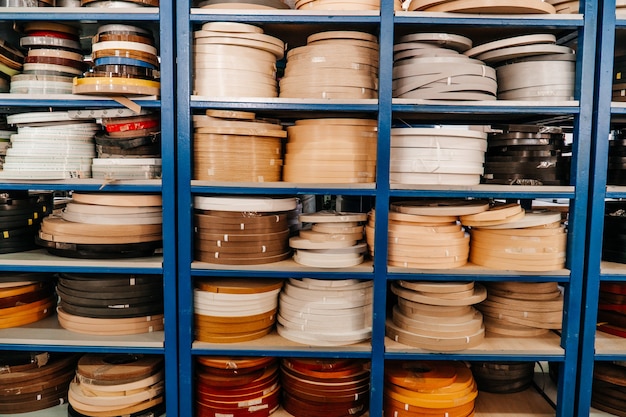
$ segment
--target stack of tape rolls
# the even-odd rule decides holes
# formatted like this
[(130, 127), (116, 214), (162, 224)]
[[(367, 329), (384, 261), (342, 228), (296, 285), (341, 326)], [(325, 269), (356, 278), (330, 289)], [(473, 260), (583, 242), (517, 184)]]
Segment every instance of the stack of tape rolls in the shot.
[(69, 386), (68, 397), (69, 402), (68, 411), (68, 417), (81, 417), (150, 416), (158, 416), (164, 413), (164, 384), (163, 357), (155, 355), (116, 354), (86, 354), (78, 360), (75, 379)]
[(17, 133), (17, 131), (9, 130), (0, 130), (0, 171), (4, 163), (8, 148), (10, 147), (10, 140), (11, 136)]
[(299, 215), (300, 222), (312, 224), (311, 226), (301, 230), (298, 237), (292, 237), (289, 242), (291, 248), (295, 249), (294, 259), (298, 264), (326, 268), (349, 267), (362, 263), (364, 259), (363, 255), (367, 250), (366, 245), (363, 241), (364, 233), (364, 227), (362, 223), (367, 220), (367, 215), (363, 213), (352, 213), (328, 211), (316, 212), (318, 213), (304, 214)]
[(547, 2), (554, 6), (557, 14), (576, 14), (580, 13), (580, 0), (547, 0)]
[(5, 41), (0, 39), (0, 92), (5, 93), (10, 92), (10, 85), (11, 77), (19, 74), (23, 70), (24, 58), (23, 53)]
[(467, 127), (446, 126), (441, 128), (391, 128), (390, 184), (429, 185), (433, 184), (458, 185), (475, 185), (480, 183), (480, 178), (484, 171), (483, 165), (487, 143), (487, 134)]
[(193, 144), (193, 166), (194, 178), (198, 180), (230, 181), (273, 182), (281, 180), (282, 161), (282, 140), (288, 135), (277, 121), (256, 118), (255, 114), (250, 112), (219, 110), (209, 109), (205, 115), (192, 115), (194, 129)]
[(252, 340), (260, 338), (270, 333), (274, 326), (278, 302), (278, 295), (283, 284), (282, 280), (237, 279), (233, 280), (215, 278), (197, 279), (195, 284), (194, 295), (194, 327), (196, 340), (212, 343), (232, 343)]
[(58, 321), (63, 328), (77, 333), (115, 336), (122, 335), (148, 333), (163, 330), (163, 281), (161, 275), (123, 275), (101, 274), (60, 274), (56, 289), (59, 300), (57, 311)]
[(556, 13), (555, 8), (550, 3), (543, 0), (484, 0), (480, 1), (472, 0), (405, 0), (402, 6), (405, 11), (449, 12), (487, 14), (551, 14)]
[(44, 218), (53, 212), (53, 193), (49, 192), (6, 191), (0, 193), (0, 253), (11, 253), (31, 250), (36, 248), (35, 239), (41, 223)]
[(488, 285), (488, 298), (476, 307), (483, 313), (485, 325), (487, 332), (506, 336), (525, 337), (533, 337), (545, 334), (552, 330), (561, 329), (563, 310), (563, 296), (556, 282), (535, 283), (531, 282), (495, 282)]
[(198, 0), (194, 2), (196, 6), (205, 9), (234, 9), (257, 10), (288, 9), (291, 7), (281, 0)]
[(567, 233), (561, 223), (561, 215), (557, 212), (527, 212), (517, 220), (513, 217), (500, 217), (504, 212), (517, 211), (515, 207), (506, 205), (501, 210), (486, 212), (485, 217), (475, 218), (468, 225), (473, 225), (470, 232), (471, 240), (470, 261), (474, 264), (489, 268), (520, 271), (541, 272), (559, 270), (565, 267), (567, 238)]
[(485, 299), (487, 295), (486, 289), (481, 285), (473, 282), (461, 283), (444, 283), (399, 281), (392, 283), (391, 291), (398, 296), (398, 304), (394, 306), (392, 318), (387, 320), (386, 327), (386, 335), (395, 341), (407, 345), (434, 351), (458, 351), (478, 346), (484, 339), (485, 332), (482, 315), (471, 305), (479, 303)]
[(485, 173), (483, 177), (483, 182), (493, 184), (522, 185), (569, 185), (569, 176), (571, 156), (571, 146), (566, 145), (565, 138), (561, 128), (548, 126), (534, 125), (509, 125), (498, 128), (488, 136), (488, 149), (486, 154)]
[(77, 356), (73, 354), (19, 351), (3, 351), (0, 355), (0, 414), (14, 416), (47, 409), (67, 403), (69, 385), (74, 376)]
[(45, 7), (54, 6), (54, 0), (0, 0), (0, 7)]
[(497, 89), (496, 74), (494, 69), (487, 66), (481, 60), (468, 57), (462, 53), (472, 48), (472, 41), (466, 37), (454, 34), (438, 33), (415, 33), (402, 36), (394, 46), (394, 60), (392, 94), (398, 98), (441, 100), (495, 100)]
[(615, 282), (601, 282), (600, 287), (598, 311), (598, 324), (597, 329), (606, 333), (626, 338), (626, 284)]
[(81, 5), (80, 0), (55, 0), (55, 7), (80, 7)]
[(101, 118), (100, 122), (106, 132), (95, 136), (96, 147), (98, 158), (92, 160), (92, 178), (115, 180), (157, 179), (161, 176), (160, 124), (160, 116), (156, 113), (148, 113), (125, 117)]
[(284, 409), (293, 416), (304, 417), (313, 417), (326, 416), (331, 417), (352, 416), (357, 417), (365, 414), (368, 410), (369, 404), (370, 374), (368, 362), (358, 359), (314, 359), (284, 358), (281, 363), (281, 379), (283, 387), (283, 395), (282, 404)]
[(56, 300), (53, 283), (51, 277), (45, 274), (9, 273), (3, 273), (0, 276), (0, 328), (12, 328), (36, 322), (52, 314)]
[(626, 130), (622, 129), (612, 131), (609, 141), (609, 156), (607, 174), (607, 184), (614, 185), (626, 185)]
[(127, 194), (105, 193), (100, 194), (74, 193), (71, 202), (67, 204), (61, 216), (49, 216), (42, 223), (37, 243), (46, 248), (52, 254), (64, 257), (106, 259), (152, 256), (157, 248), (162, 248), (162, 204), (160, 195), (142, 194)]
[(602, 250), (602, 259), (609, 262), (626, 263), (626, 254), (624, 251), (624, 242), (626, 242), (626, 203), (619, 201), (607, 201), (605, 204), (604, 227)]
[(380, 0), (297, 0), (294, 7), (299, 10), (314, 10), (355, 11), (378, 10), (380, 9)]
[(285, 69), (284, 76), (280, 81), (280, 97), (288, 98), (349, 99), (370, 99), (377, 98), (379, 49), (377, 37), (371, 34), (357, 31), (330, 31), (312, 34), (308, 37), (306, 45), (291, 49), (287, 54), (287, 63)]
[(523, 361), (521, 362), (471, 362), (471, 370), (479, 390), (492, 393), (505, 394), (524, 391), (532, 385), (534, 374), (534, 369), (535, 363)]
[(22, 74), (12, 74), (10, 92), (16, 94), (71, 94), (73, 78), (85, 71), (86, 67), (81, 50), (78, 28), (67, 24), (52, 22), (28, 22), (23, 25), (24, 36), (20, 40), (21, 46), (28, 50), (24, 62)]
[(340, 346), (358, 343), (370, 339), (372, 328), (372, 301), (373, 283), (369, 281), (360, 281), (351, 279), (339, 280), (320, 280), (304, 278), (302, 279), (289, 279), (282, 291), (279, 299), (278, 334), (287, 339), (300, 343), (315, 346)]
[(277, 360), (272, 357), (239, 357), (199, 356), (196, 360), (195, 374), (196, 384), (196, 417), (239, 416), (268, 416), (278, 409), (281, 390)]
[(95, 155), (94, 136), (98, 129), (98, 125), (91, 120), (72, 120), (67, 112), (32, 112), (7, 116), (7, 122), (12, 125), (17, 125), (17, 134), (11, 136), (11, 145), (7, 152), (0, 176), (1, 179), (58, 179), (87, 178), (91, 177), (91, 164)]
[(626, 363), (619, 361), (596, 361), (594, 365), (593, 378), (591, 394), (591, 406), (615, 416), (626, 417), (626, 399), (623, 392), (626, 388)]
[(136, 26), (117, 24), (107, 24), (99, 27), (92, 40), (92, 51), (91, 56), (93, 63), (93, 68), (73, 80), (73, 94), (114, 95), (133, 95), (158, 96), (160, 91), (159, 57), (153, 34), (149, 30)]
[(194, 205), (195, 259), (202, 262), (218, 264), (243, 265), (263, 264), (276, 262), (289, 258), (291, 254), (288, 241), (290, 231), (287, 219), (287, 213), (296, 209), (296, 198), (286, 198), (219, 196), (194, 196)]
[(284, 57), (285, 43), (278, 38), (263, 33), (263, 29), (257, 26), (234, 22), (209, 22), (202, 25), (202, 29), (194, 32), (193, 59), (193, 90), (195, 95), (217, 97), (277, 97), (276, 62)]
[(476, 384), (469, 368), (461, 362), (445, 361), (387, 361), (385, 365), (384, 403), (384, 417), (396, 417), (400, 416), (413, 417), (428, 416), (469, 417), (474, 415), (474, 405), (478, 392)]
[(556, 45), (556, 37), (551, 34), (531, 34), (502, 39), (478, 45), (465, 52), (468, 57), (478, 59), (496, 67), (498, 90), (498, 100), (546, 101), (563, 101), (574, 100), (575, 70), (576, 57), (573, 49), (566, 46)]
[(306, 183), (370, 183), (375, 182), (377, 138), (377, 120), (365, 119), (333, 118), (331, 119), (317, 119), (299, 120), (292, 126), (287, 127), (288, 141), (286, 148), (283, 176), (284, 181)]
[(159, 0), (80, 0), (80, 6), (86, 7), (109, 8), (150, 7), (159, 7)]
[[(434, 269), (444, 269), (460, 267), (467, 263), (470, 245), (469, 237), (459, 223), (459, 215), (479, 213), (488, 209), (489, 205), (486, 201), (456, 200), (420, 200), (393, 203), (390, 207), (388, 237), (388, 265), (407, 268)], [(375, 214), (372, 210), (366, 228), (366, 235), (370, 253), (374, 254)]]
[(626, 55), (619, 55), (614, 57), (613, 72), (612, 101), (619, 102), (626, 102), (626, 82), (624, 81), (626, 78)]
[(626, 1), (622, 0), (616, 0), (616, 13), (622, 15), (626, 9)]

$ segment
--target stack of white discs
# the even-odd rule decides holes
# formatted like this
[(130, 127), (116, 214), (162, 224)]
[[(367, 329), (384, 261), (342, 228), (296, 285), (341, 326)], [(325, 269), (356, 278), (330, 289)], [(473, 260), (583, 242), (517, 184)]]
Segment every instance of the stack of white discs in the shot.
[[(458, 221), (461, 215), (479, 213), (487, 210), (489, 206), (488, 202), (477, 200), (419, 200), (415, 201), (398, 202), (391, 204), (389, 215), (388, 244), (388, 265), (407, 268), (432, 269), (446, 269), (460, 267), (467, 263), (470, 246), (470, 239)], [(372, 256), (374, 251), (375, 225), (375, 213), (371, 211), (366, 228), (366, 237)]]
[(379, 50), (377, 37), (371, 34), (357, 31), (329, 31), (310, 35), (307, 39), (307, 45), (292, 49), (287, 54), (287, 62), (284, 75), (280, 82), (280, 97), (291, 98), (352, 99), (368, 99), (377, 98)]
[(372, 314), (372, 304), (373, 282), (350, 279), (340, 280), (320, 280), (304, 278), (302, 279), (290, 279), (284, 286), (279, 298), (279, 311), (277, 328), (278, 334), (287, 339), (300, 343), (316, 346), (338, 346), (354, 344), (371, 338)]
[(557, 330), (562, 328), (563, 302), (563, 295), (560, 291), (556, 282), (496, 282), (488, 284), (487, 289), (488, 294), (487, 299), (477, 306), (484, 316), (486, 331), (506, 336), (525, 337), (534, 337), (547, 333), (551, 330)]
[(456, 351), (478, 346), (484, 339), (485, 329), (483, 325), (483, 316), (471, 305), (479, 303), (487, 298), (487, 292), (483, 286), (472, 282), (464, 283), (444, 283), (399, 281), (392, 284), (392, 292), (398, 296), (398, 305), (394, 306), (392, 319), (388, 319), (386, 325), (386, 335), (400, 343), (429, 350), (442, 351)]
[(37, 112), (12, 115), (7, 117), (7, 123), (18, 126), (18, 133), (11, 136), (11, 146), (7, 151), (3, 168), (0, 174), (0, 178), (7, 179), (53, 179), (90, 178), (92, 161), (96, 154), (94, 140), (94, 135), (99, 129), (98, 125), (92, 121), (79, 121), (70, 119), (68, 112)]
[(8, 150), (10, 146), (10, 140), (11, 136), (17, 133), (16, 131), (0, 130), (0, 170), (2, 167)]
[(481, 176), (484, 172), (483, 164), (487, 147), (487, 133), (468, 129), (470, 128), (447, 127), (443, 128), (391, 128), (390, 184), (428, 185), (475, 185), (480, 183)]
[(394, 62), (392, 91), (393, 97), (402, 98), (440, 100), (495, 100), (497, 90), (496, 75), (494, 70), (478, 59), (472, 59), (462, 53), (472, 48), (472, 41), (464, 36), (442, 33), (416, 33), (402, 36), (394, 47)]
[(532, 100), (543, 101), (574, 100), (575, 62), (576, 58), (573, 50), (567, 46), (556, 45), (556, 37), (551, 34), (534, 34), (513, 37), (489, 42), (475, 47), (465, 52), (468, 57), (478, 59), (496, 67), (498, 86), (498, 100)]
[(537, 0), (508, 0), (486, 1), (464, 0), (405, 0), (403, 3), (403, 9), (407, 11), (449, 12), (489, 14), (550, 14), (555, 13), (555, 8), (551, 5), (551, 1)]
[(372, 10), (380, 10), (380, 0), (298, 0), (295, 4), (295, 8), (301, 10), (340, 10), (344, 11), (349, 10), (359, 11)]
[(283, 58), (285, 45), (280, 39), (264, 34), (260, 27), (247, 24), (231, 22), (210, 22), (204, 24), (201, 30), (194, 32), (194, 71), (193, 94), (201, 96), (224, 97), (277, 97), (276, 61)]
[(370, 183), (375, 181), (377, 137), (377, 121), (368, 119), (320, 119), (298, 120), (294, 126), (287, 127), (288, 142), (286, 147), (285, 162), (283, 169), (283, 180), (289, 182), (316, 183)]
[[(546, 0), (546, 2), (554, 6), (557, 14), (576, 14), (580, 13), (580, 4), (579, 0)], [(616, 6), (618, 9), (619, 11), (619, 6)]]
[(509, 270), (538, 272), (564, 269), (566, 256), (567, 235), (564, 228), (561, 224), (561, 215), (557, 212), (528, 212), (521, 219), (500, 224), (476, 226), (471, 228), (471, 250), (470, 259), (472, 263), (490, 268)]
[(298, 217), (301, 223), (312, 223), (311, 227), (301, 230), (298, 237), (290, 237), (290, 247), (296, 249), (294, 259), (297, 263), (309, 266), (328, 268), (347, 267), (358, 265), (364, 261), (363, 253), (367, 251), (366, 244), (362, 242), (364, 229), (362, 222), (367, 221), (367, 215), (363, 213), (351, 213), (323, 211), (311, 214), (303, 214)]

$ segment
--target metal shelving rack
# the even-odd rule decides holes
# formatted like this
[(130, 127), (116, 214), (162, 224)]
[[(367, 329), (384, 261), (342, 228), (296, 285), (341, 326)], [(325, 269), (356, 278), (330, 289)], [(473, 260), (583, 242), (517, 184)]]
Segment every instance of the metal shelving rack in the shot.
[[(563, 382), (575, 381), (578, 371), (578, 352), (588, 205), (589, 173), (589, 156), (591, 148), (597, 21), (598, 4), (592, 0), (581, 1), (581, 14), (541, 16), (489, 16), (393, 12), (393, 1), (383, 0), (380, 15), (362, 14), (312, 14), (296, 11), (223, 11), (190, 9), (190, 0), (177, 1), (178, 70), (177, 74), (178, 172), (178, 273), (180, 396), (180, 416), (193, 416), (194, 385), (193, 381), (194, 355), (256, 355), (369, 358), (372, 362), (370, 416), (381, 417), (384, 360), (417, 359), (441, 360), (448, 359), (472, 360), (557, 361), (560, 365), (556, 411), (540, 412), (522, 415), (554, 415), (561, 417), (574, 415), (575, 384)], [(193, 29), (206, 21), (235, 21), (262, 25), (270, 32), (283, 24), (294, 30), (314, 25), (322, 30), (362, 28), (378, 35), (381, 47), (379, 74), (379, 100), (363, 102), (305, 101), (279, 99), (225, 100), (191, 96), (191, 42)], [(270, 184), (201, 182), (192, 180), (191, 112), (207, 108), (247, 110), (279, 117), (361, 114), (377, 117), (379, 130), (377, 184), (371, 187), (312, 186), (307, 184), (275, 183)], [(471, 197), (513, 199), (551, 198), (570, 200), (567, 269), (553, 273), (536, 275), (472, 267), (446, 271), (401, 270), (387, 267), (386, 237), (390, 199), (413, 197)], [(369, 265), (338, 271), (299, 267), (292, 262), (238, 268), (201, 264), (193, 261), (192, 201), (195, 194), (340, 195), (374, 197), (377, 221), (376, 250), (372, 269)], [(576, 101), (564, 103), (491, 102), (487, 103), (421, 103), (392, 99), (392, 48), (395, 34), (403, 31), (472, 32), (477, 26), (518, 34), (523, 30), (573, 34), (578, 48)], [(574, 156), (572, 162), (572, 185), (561, 187), (518, 187), (481, 185), (472, 187), (390, 187), (389, 181), (390, 130), (395, 117), (403, 117), (435, 123), (490, 123), (496, 121), (520, 122), (546, 119), (557, 116), (568, 116), (574, 119)], [(193, 333), (193, 278), (202, 276), (267, 277), (361, 278), (374, 280), (373, 336), (371, 343), (339, 348), (318, 348), (295, 344), (274, 335), (256, 342), (232, 345), (194, 342)], [(497, 280), (556, 281), (566, 288), (564, 323), (561, 335), (552, 334), (547, 338), (527, 340), (494, 338), (478, 348), (455, 353), (434, 353), (397, 344), (385, 337), (386, 301), (389, 283), (397, 279), (443, 281)], [(490, 407), (484, 413), (478, 407), (477, 416), (501, 415)]]
[[(163, 256), (135, 259), (107, 260), (70, 259), (49, 255), (43, 250), (0, 255), (0, 271), (108, 273), (163, 274), (165, 327), (164, 331), (140, 335), (109, 337), (82, 335), (63, 330), (54, 316), (27, 326), (0, 330), (0, 350), (42, 350), (55, 352), (138, 353), (163, 355), (165, 359), (165, 384), (167, 415), (178, 415), (178, 395), (176, 279), (176, 219), (175, 142), (175, 114), (174, 77), (163, 76), (161, 80), (161, 93), (159, 99), (146, 98), (134, 100), (143, 107), (162, 110), (161, 121), (163, 163), (162, 168), (162, 180), (124, 181), (104, 185), (97, 180), (35, 181), (5, 181), (0, 183), (0, 188), (11, 190), (96, 191), (113, 192), (161, 193), (163, 197)], [(162, 74), (173, 74), (175, 66), (173, 3), (164, 0), (159, 8), (108, 9), (64, 8), (0, 8), (0, 21), (5, 26), (14, 21), (56, 21), (87, 25), (106, 23), (148, 24), (154, 26), (160, 49), (160, 69)], [(44, 96), (0, 94), (0, 111), (18, 112), (96, 108), (113, 108), (122, 106), (115, 101), (104, 97), (62, 95)], [(63, 415), (65, 405), (40, 412), (47, 416)]]

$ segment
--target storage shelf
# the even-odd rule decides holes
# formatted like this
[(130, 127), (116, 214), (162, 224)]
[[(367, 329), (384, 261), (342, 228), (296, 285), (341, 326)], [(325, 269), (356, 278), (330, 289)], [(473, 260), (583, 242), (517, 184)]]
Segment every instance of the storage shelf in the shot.
[(68, 180), (30, 180), (26, 181), (18, 180), (1, 180), (3, 190), (48, 190), (101, 191), (120, 192), (124, 191), (141, 192), (152, 192), (157, 193), (161, 192), (161, 180), (157, 179), (153, 180), (120, 180), (112, 182), (96, 179), (72, 179)]
[(349, 100), (345, 99), (300, 99), (278, 98), (244, 98), (238, 97), (230, 98), (226, 97), (222, 98), (214, 98), (203, 96), (191, 95), (191, 108), (208, 108), (252, 111), (256, 110), (273, 111), (291, 111), (320, 112), (328, 113), (331, 112), (366, 112), (370, 113), (378, 111), (378, 100), (374, 99)]
[(426, 359), (435, 355), (437, 359), (491, 360), (508, 360), (512, 358), (516, 360), (553, 360), (562, 361), (564, 356), (564, 350), (560, 345), (560, 336), (555, 333), (551, 332), (543, 336), (530, 338), (518, 337), (505, 337), (487, 333), (483, 342), (476, 347), (456, 352), (435, 352), (405, 345), (385, 336), (385, 358), (390, 359)]
[(0, 255), (0, 270), (7, 271), (55, 272), (125, 273), (148, 274), (158, 274), (162, 273), (162, 264), (163, 260), (161, 256), (123, 259), (83, 259), (67, 258), (51, 255), (44, 248), (31, 251)]
[(133, 21), (145, 21), (158, 20), (160, 13), (159, 8), (146, 7), (138, 8), (117, 8), (113, 9), (101, 8), (69, 8), (44, 7), (40, 8), (24, 7), (3, 7), (0, 13), (0, 20), (16, 20), (21, 21), (26, 20), (30, 21), (37, 20), (47, 21), (52, 20), (62, 21), (85, 20), (89, 21), (98, 20)]
[(318, 268), (301, 265), (290, 259), (269, 264), (257, 265), (220, 265), (194, 261), (191, 266), (193, 276), (244, 276), (267, 277), (282, 277), (286, 278), (304, 275), (307, 277), (335, 279), (348, 277), (352, 278), (369, 279), (373, 278), (373, 266), (372, 261), (368, 260), (359, 265), (348, 268)]
[[(67, 404), (65, 404), (39, 411), (27, 413), (20, 413), (19, 417), (68, 417), (67, 407), (68, 409)], [(16, 417), (16, 414), (0, 414), (0, 417)], [(161, 416), (165, 417), (165, 413)]]
[(513, 116), (524, 114), (569, 115), (578, 114), (580, 110), (578, 101), (559, 101), (552, 102), (530, 101), (499, 100), (487, 101), (455, 101), (445, 102), (434, 100), (393, 98), (392, 103), (392, 112), (405, 112), (442, 114), (442, 116), (447, 116), (451, 114), (479, 114), (483, 115), (500, 114), (507, 114)]
[(68, 331), (60, 326), (55, 314), (35, 323), (19, 327), (4, 329), (0, 329), (1, 346), (3, 350), (10, 349), (32, 349), (35, 345), (37, 349), (46, 350), (80, 352), (114, 352), (163, 353), (164, 341), (164, 331), (124, 336), (109, 336), (87, 335)]
[(478, 25), (487, 27), (492, 26), (521, 27), (562, 28), (577, 28), (583, 25), (583, 14), (540, 14), (518, 15), (497, 15), (452, 13), (438, 12), (406, 11), (395, 11), (394, 23), (399, 24), (425, 24), (471, 26)]
[(570, 276), (570, 270), (564, 269), (540, 273), (533, 272), (498, 270), (490, 269), (469, 263), (458, 268), (441, 270), (436, 270), (394, 267), (388, 267), (388, 277), (392, 279), (403, 279), (444, 281), (455, 280), (500, 281), (504, 280), (542, 282), (543, 281), (568, 281)]
[(376, 193), (376, 184), (372, 183), (362, 184), (315, 184), (280, 182), (273, 182), (257, 183), (249, 182), (237, 183), (221, 181), (209, 181), (191, 180), (191, 191), (195, 193), (246, 194), (323, 194), (350, 195), (367, 195), (374, 196)]
[[(96, 107), (102, 107), (119, 108), (124, 106), (111, 97), (100, 96), (65, 94), (44, 95), (42, 94), (22, 94), (0, 93), (0, 106), (21, 107), (70, 108), (78, 108), (82, 109)], [(138, 96), (136, 97), (129, 97), (130, 99), (143, 107), (150, 108), (156, 108), (160, 107), (161, 103), (155, 96)], [(49, 21), (49, 18), (44, 19)]]
[(200, 355), (206, 354), (215, 355), (260, 355), (265, 356), (270, 352), (278, 356), (287, 354), (291, 356), (296, 355), (301, 355), (305, 357), (352, 357), (367, 358), (371, 357), (371, 345), (369, 341), (364, 342), (352, 345), (335, 347), (323, 347), (313, 346), (297, 343), (281, 337), (275, 330), (273, 332), (262, 338), (246, 342), (222, 344), (209, 343), (196, 341), (192, 344), (193, 353)]
[(237, 21), (249, 23), (286, 23), (290, 24), (299, 23), (329, 23), (333, 24), (344, 23), (354, 23), (359, 24), (380, 22), (380, 15), (379, 11), (342, 11), (338, 10), (331, 13), (327, 11), (279, 10), (256, 10), (234, 9), (210, 9), (192, 8), (190, 11), (190, 22), (202, 22), (214, 20), (227, 21)]
[(626, 356), (626, 339), (621, 337), (598, 331), (596, 331), (595, 348), (595, 358), (598, 360), (612, 360), (616, 359), (623, 360)]
[(626, 280), (626, 264), (611, 262), (601, 261), (601, 274), (600, 279), (606, 281), (622, 281)]
[(622, 186), (608, 185), (606, 188), (606, 197), (609, 198), (626, 198), (626, 186)]
[(435, 197), (440, 196), (445, 193), (446, 197), (456, 197), (461, 198), (465, 197), (486, 198), (520, 198), (524, 199), (533, 198), (559, 198), (572, 199), (575, 195), (575, 187), (571, 186), (534, 186), (500, 185), (483, 184), (468, 186), (446, 186), (442, 185), (420, 186), (397, 184), (391, 184), (390, 195), (400, 197)]

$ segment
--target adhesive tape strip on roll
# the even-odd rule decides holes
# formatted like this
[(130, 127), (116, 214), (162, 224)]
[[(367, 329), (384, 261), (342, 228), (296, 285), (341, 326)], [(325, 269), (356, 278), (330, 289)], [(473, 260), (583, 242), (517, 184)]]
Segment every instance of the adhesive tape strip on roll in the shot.
[(485, 43), (474, 47), (464, 52), (465, 55), (469, 57), (477, 57), (477, 56), (488, 52), (505, 48), (520, 46), (542, 44), (556, 44), (556, 37), (552, 34), (534, 34), (532, 35), (523, 35), (499, 40)]
[[(471, 39), (460, 35), (441, 33), (417, 33), (402, 36), (398, 39), (399, 43), (414, 42), (421, 42), (433, 44), (442, 47), (447, 47), (462, 52), (471, 48), (472, 47), (472, 43)], [(414, 4), (418, 4), (419, 0), (414, 0)]]
[(503, 14), (552, 14), (556, 13), (554, 6), (541, 0), (508, 0), (504, 3), (499, 0), (450, 0), (442, 3), (438, 0), (425, 0), (426, 5), (413, 10), (422, 10), (432, 12), (447, 12), (470, 13)]
[(279, 199), (265, 198), (229, 197), (208, 197), (196, 196), (194, 199), (194, 208), (205, 210), (243, 211), (260, 212), (274, 212), (295, 210), (296, 206), (296, 198), (283, 198)]

